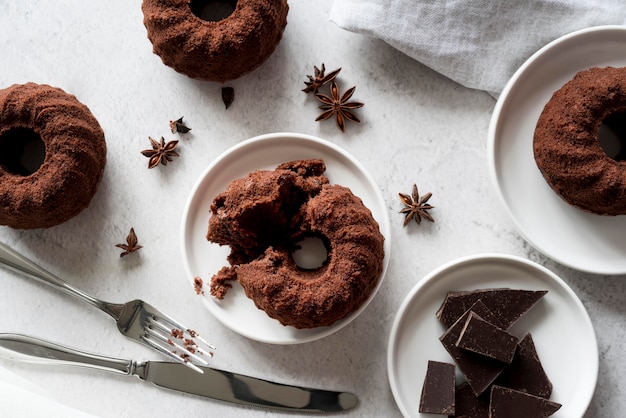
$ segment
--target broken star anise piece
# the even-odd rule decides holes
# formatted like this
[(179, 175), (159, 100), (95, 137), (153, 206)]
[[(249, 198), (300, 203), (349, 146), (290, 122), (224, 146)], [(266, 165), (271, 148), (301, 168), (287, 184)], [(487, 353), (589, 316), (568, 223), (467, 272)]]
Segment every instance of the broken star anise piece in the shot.
[(192, 129), (183, 124), (183, 117), (178, 118), (180, 119), (170, 121), (169, 124), (172, 134), (179, 133), (186, 133), (188, 132)]
[(168, 161), (172, 161), (172, 157), (180, 156), (175, 150), (178, 144), (178, 140), (173, 140), (165, 143), (165, 139), (161, 137), (160, 143), (150, 137), (149, 137), (152, 147), (152, 149), (141, 151), (142, 155), (149, 158), (148, 168), (151, 169), (159, 165), (159, 163), (166, 165)]
[(307, 76), (309, 80), (308, 82), (305, 81), (306, 88), (301, 91), (308, 93), (317, 93), (319, 88), (334, 80), (337, 76), (341, 69), (342, 68), (337, 69), (333, 71), (328, 74), (325, 74), (325, 66), (323, 63), (320, 70), (314, 65), (314, 76), (308, 75)]
[(340, 96), (339, 88), (336, 82), (332, 81), (330, 89), (331, 93), (331, 96), (327, 96), (322, 94), (316, 94), (316, 98), (323, 104), (318, 107), (325, 111), (317, 117), (316, 121), (326, 120), (332, 117), (333, 115), (336, 116), (336, 121), (337, 125), (342, 132), (345, 131), (345, 119), (355, 122), (360, 122), (357, 116), (352, 113), (352, 110), (363, 107), (365, 104), (358, 102), (350, 102), (349, 100), (354, 93), (356, 87), (353, 87), (347, 90), (344, 94)]
[(405, 214), (405, 217), (403, 226), (406, 226), (413, 218), (419, 226), (422, 219), (423, 218), (434, 223), (434, 218), (427, 212), (435, 207), (427, 203), (427, 202), (433, 194), (429, 192), (421, 197), (420, 198), (416, 184), (414, 183), (411, 196), (399, 192), (400, 199), (406, 207), (399, 212)]
[(126, 244), (116, 244), (116, 247), (120, 248), (124, 250), (120, 255), (120, 257), (123, 257), (138, 250), (142, 248), (142, 246), (138, 244), (138, 240), (134, 230), (131, 226), (130, 232), (126, 238)]

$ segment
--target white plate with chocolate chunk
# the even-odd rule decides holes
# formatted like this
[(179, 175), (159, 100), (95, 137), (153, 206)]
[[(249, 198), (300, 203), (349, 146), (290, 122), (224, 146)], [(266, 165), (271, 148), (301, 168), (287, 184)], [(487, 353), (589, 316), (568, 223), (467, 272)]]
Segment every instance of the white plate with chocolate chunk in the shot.
[[(367, 306), (377, 292), (384, 278), (390, 256), (391, 246), (389, 235), (390, 227), (386, 204), (378, 187), (362, 165), (346, 152), (330, 142), (307, 135), (291, 133), (277, 133), (258, 136), (243, 142), (227, 151), (215, 160), (200, 177), (192, 191), (183, 215), (182, 230), (182, 247), (183, 259), (189, 280), (201, 301), (215, 317), (226, 326), (239, 334), (258, 341), (276, 344), (294, 344), (312, 341), (336, 332), (356, 318)], [(360, 198), (378, 224), (384, 240), (383, 247), (382, 270), (369, 296), (353, 311), (330, 325), (301, 328), (283, 325), (278, 320), (270, 318), (266, 312), (256, 307), (255, 302), (247, 296), (239, 281), (229, 281), (222, 299), (213, 296), (210, 291), (213, 287), (210, 280), (224, 267), (229, 267), (230, 246), (226, 245), (221, 246), (206, 239), (213, 200), (234, 180), (243, 179), (256, 170), (274, 170), (281, 164), (292, 161), (319, 159), (324, 161), (326, 169), (323, 174), (332, 185), (340, 185), (349, 188), (354, 195)], [(276, 233), (273, 224), (268, 234)], [(313, 249), (305, 258), (311, 255), (316, 258)]]
[[(547, 269), (531, 261), (514, 256), (498, 254), (480, 254), (455, 260), (438, 268), (419, 281), (404, 300), (394, 320), (388, 348), (388, 375), (392, 393), (401, 412), (407, 417), (431, 416), (420, 413), (420, 408), (426, 410), (434, 405), (426, 405), (421, 394), (430, 361), (455, 365), (455, 382), (459, 395), (470, 382), (471, 387), (483, 395), (484, 403), (480, 407), (489, 408), (489, 392), (496, 386), (500, 402), (504, 404), (511, 391), (524, 398), (524, 393), (533, 394), (535, 389), (525, 385), (536, 385), (538, 392), (533, 397), (550, 406), (561, 404), (552, 417), (582, 417), (587, 409), (595, 390), (599, 365), (597, 342), (591, 321), (580, 300), (564, 281)], [(519, 341), (514, 357), (506, 356), (509, 362), (503, 362), (499, 346), (496, 355), (475, 338), (479, 331), (468, 332), (468, 324), (480, 317), (493, 324), (488, 326), (513, 337)], [(518, 355), (530, 346), (537, 357), (529, 383), (527, 369), (523, 384), (519, 383), (513, 373), (519, 370)], [(472, 296), (456, 307), (458, 313), (448, 314), (441, 308), (460, 297)], [(474, 306), (483, 302), (495, 313), (492, 318)], [(484, 295), (485, 290), (494, 291), (503, 295), (493, 301)], [(472, 375), (472, 369), (467, 366), (468, 357), (475, 362), (479, 374)], [(486, 367), (492, 375), (485, 380), (483, 372)], [(509, 296), (504, 291), (523, 296)], [(450, 332), (457, 332), (450, 340)], [(528, 294), (532, 299), (524, 301)]]

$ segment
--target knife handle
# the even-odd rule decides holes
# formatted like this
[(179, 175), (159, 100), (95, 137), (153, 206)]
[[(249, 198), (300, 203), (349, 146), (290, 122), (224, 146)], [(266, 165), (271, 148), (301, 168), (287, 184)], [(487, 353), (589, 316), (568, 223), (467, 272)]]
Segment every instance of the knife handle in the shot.
[(32, 337), (16, 334), (6, 334), (0, 334), (0, 356), (7, 359), (33, 363), (78, 366), (97, 369), (125, 375), (131, 374), (136, 366), (134, 361), (98, 355), (77, 350), (57, 344)]

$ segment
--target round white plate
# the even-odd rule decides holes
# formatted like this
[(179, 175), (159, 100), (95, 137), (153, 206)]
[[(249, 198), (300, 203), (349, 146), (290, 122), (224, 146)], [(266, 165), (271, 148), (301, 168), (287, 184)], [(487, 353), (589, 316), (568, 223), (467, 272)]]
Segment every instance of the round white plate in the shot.
[[(385, 202), (379, 189), (362, 165), (346, 152), (330, 142), (308, 135), (289, 133), (277, 133), (255, 137), (241, 143), (222, 154), (205, 170), (192, 190), (184, 211), (182, 225), (182, 254), (189, 280), (192, 285), (196, 275), (205, 281), (205, 295), (200, 295), (204, 304), (217, 319), (237, 333), (258, 341), (277, 344), (291, 344), (307, 342), (321, 338), (339, 330), (353, 320), (365, 309), (380, 287), (387, 269), (391, 248), (389, 236), (390, 228)], [(231, 181), (244, 177), (252, 171), (260, 169), (273, 169), (284, 161), (318, 158), (324, 159), (327, 169), (326, 174), (331, 183), (349, 187), (353, 193), (361, 198), (379, 224), (381, 232), (385, 236), (383, 270), (377, 287), (367, 301), (357, 311), (331, 326), (299, 330), (295, 328), (281, 325), (278, 321), (268, 317), (264, 311), (257, 309), (252, 300), (247, 297), (239, 284), (235, 282), (222, 301), (217, 300), (208, 293), (208, 286), (212, 275), (218, 272), (221, 267), (229, 265), (226, 258), (230, 251), (229, 247), (208, 242), (206, 236), (211, 204), (216, 195), (222, 192)]]
[(532, 145), (535, 126), (541, 111), (554, 92), (580, 71), (591, 67), (626, 66), (626, 28), (622, 26), (602, 26), (578, 31), (555, 40), (537, 52), (520, 67), (505, 87), (494, 109), (489, 129), (488, 146), (491, 175), (507, 210), (520, 234), (538, 250), (562, 264), (583, 271), (599, 274), (626, 274), (626, 216), (609, 217), (587, 213), (566, 203), (549, 187), (535, 164)]
[(407, 417), (431, 416), (418, 413), (421, 390), (429, 360), (454, 363), (438, 338), (446, 331), (435, 315), (448, 291), (468, 290), (503, 287), (532, 290), (548, 290), (547, 294), (517, 323), (511, 328), (511, 332), (520, 338), (531, 331), (540, 360), (553, 385), (551, 400), (562, 404), (561, 408), (553, 417), (582, 417), (588, 407), (595, 389), (598, 371), (598, 350), (594, 329), (585, 308), (571, 289), (557, 276), (542, 266), (527, 260), (513, 256), (492, 254), (482, 254), (459, 259), (444, 265), (430, 273), (413, 288), (403, 302), (394, 320), (388, 348), (388, 372), (391, 388), (399, 409)]

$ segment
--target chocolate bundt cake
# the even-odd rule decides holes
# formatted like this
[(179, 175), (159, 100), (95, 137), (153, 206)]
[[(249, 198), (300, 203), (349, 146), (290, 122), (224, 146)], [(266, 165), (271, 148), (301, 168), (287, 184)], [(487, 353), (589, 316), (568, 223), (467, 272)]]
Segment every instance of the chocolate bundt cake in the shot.
[(612, 118), (623, 119), (626, 115), (626, 68), (605, 67), (607, 68), (592, 68), (578, 73), (554, 94), (545, 106), (536, 125), (533, 144), (535, 161), (543, 176), (552, 189), (568, 203), (589, 212), (604, 215), (615, 215), (626, 214), (626, 161), (607, 154), (600, 141), (601, 126)]
[(73, 96), (56, 87), (31, 83), (14, 85), (0, 91), (0, 224), (19, 229), (47, 228), (64, 222), (76, 215), (88, 206), (102, 178), (106, 160), (106, 145), (103, 130), (88, 108)]
[[(189, 77), (219, 82), (223, 82), (235, 79), (251, 71), (264, 62), (272, 54), (282, 37), (283, 31), (287, 23), (288, 5), (286, 0), (228, 0), (220, 2), (213, 2), (205, 0), (143, 0), (142, 7), (145, 25), (149, 39), (152, 43), (154, 53), (160, 56), (164, 64)], [(217, 10), (217, 5), (228, 6), (224, 12)]]
[[(212, 201), (207, 240), (232, 247), (228, 260), (231, 266), (222, 268), (211, 280), (211, 294), (219, 299), (223, 298), (231, 285), (228, 281), (237, 280), (257, 307), (284, 325), (302, 328), (329, 326), (358, 309), (368, 298), (378, 283), (383, 268), (384, 238), (369, 209), (348, 188), (330, 184), (328, 178), (322, 175), (326, 167), (322, 160), (304, 160), (282, 164), (275, 170), (264, 170), (252, 172), (246, 177), (234, 181)], [(316, 237), (322, 240), (328, 252), (326, 261), (318, 269), (306, 269), (298, 266), (292, 256), (300, 241), (308, 237)]]

